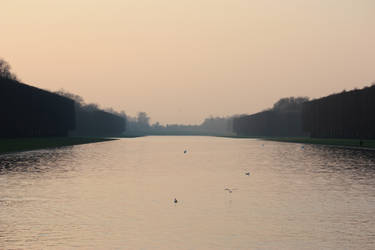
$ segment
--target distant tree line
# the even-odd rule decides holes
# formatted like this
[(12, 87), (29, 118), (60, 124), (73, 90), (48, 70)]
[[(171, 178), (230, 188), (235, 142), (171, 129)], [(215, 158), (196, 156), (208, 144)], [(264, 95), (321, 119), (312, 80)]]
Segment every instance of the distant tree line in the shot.
[(128, 116), (126, 116), (127, 122), (127, 132), (132, 133), (139, 134), (143, 134), (150, 130), (150, 126), (149, 121), (150, 123), (150, 118), (147, 114), (146, 112), (139, 112), (136, 117)]
[(204, 119), (202, 123), (198, 125), (189, 125), (173, 124), (169, 124), (162, 126), (157, 123), (151, 126), (152, 131), (151, 132), (156, 134), (187, 135), (232, 135), (232, 123), (233, 117), (209, 117)]
[(304, 136), (305, 134), (302, 128), (301, 111), (302, 113), (302, 104), (309, 100), (307, 97), (291, 97), (287, 98), (282, 98), (273, 105), (273, 108), (251, 115), (244, 115), (233, 119), (233, 131), (240, 136), (270, 136), (274, 137), (281, 136), (279, 137), (292, 136)]
[(171, 124), (161, 125), (158, 121), (150, 125), (150, 119), (146, 112), (139, 112), (136, 117), (127, 116), (127, 128), (126, 135), (233, 135), (232, 128), (233, 121), (233, 117), (210, 117), (205, 119), (201, 124), (197, 125), (193, 125)]
[(68, 98), (75, 101), (75, 115), (76, 125), (75, 130), (71, 131), (69, 135), (76, 136), (116, 136), (120, 135), (125, 131), (126, 127), (126, 116), (124, 112), (117, 112), (112, 109), (108, 109), (104, 110), (100, 109), (97, 104), (86, 104), (82, 97), (68, 92), (63, 90), (61, 90), (54, 93)]
[(311, 137), (330, 138), (345, 138), (368, 139), (375, 139), (375, 84), (370, 87), (366, 87), (360, 90), (345, 91), (341, 93), (332, 95), (305, 103), (304, 102), (302, 115), (303, 125), (303, 130), (310, 134)]

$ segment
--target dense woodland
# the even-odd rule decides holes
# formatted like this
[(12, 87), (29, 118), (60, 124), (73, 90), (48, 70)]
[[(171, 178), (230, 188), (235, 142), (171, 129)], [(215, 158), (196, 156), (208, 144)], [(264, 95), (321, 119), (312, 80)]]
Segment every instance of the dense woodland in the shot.
[(126, 116), (125, 112), (117, 112), (111, 109), (103, 110), (94, 104), (86, 104), (80, 96), (63, 91), (53, 93), (21, 83), (14, 74), (10, 71), (11, 67), (6, 61), (0, 59), (0, 137), (25, 137), (48, 136), (115, 136), (122, 135), (127, 127), (126, 135), (225, 135), (230, 136), (233, 132), (240, 136), (255, 136), (286, 137), (307, 136), (325, 138), (342, 138), (375, 139), (375, 85), (359, 90), (345, 91), (341, 93), (310, 101), (305, 97), (292, 97), (279, 99), (272, 108), (252, 115), (246, 115), (226, 117), (213, 117), (207, 118), (199, 125), (184, 125), (174, 124), (162, 125), (157, 122), (150, 126), (150, 119), (145, 112), (139, 112), (137, 117)]
[(1, 119), (0, 128), (0, 137), (26, 137), (49, 136), (67, 136), (69, 130), (75, 129), (75, 116), (74, 101), (69, 99), (19, 82), (11, 78), (4, 77), (0, 77), (0, 115)]
[(311, 137), (330, 138), (345, 138), (368, 139), (375, 139), (375, 84), (370, 87), (367, 87), (360, 90), (354, 90), (332, 95), (305, 103), (303, 106), (302, 118), (303, 122), (303, 130), (309, 133)]
[(0, 128), (0, 137), (7, 137), (11, 138), (20, 137), (34, 137), (65, 136), (69, 135), (78, 136), (105, 136), (120, 135), (125, 131), (126, 119), (124, 115), (116, 113), (111, 110), (109, 112), (99, 109), (97, 105), (86, 105), (81, 97), (61, 91), (54, 93), (37, 88), (21, 83), (14, 74), (10, 72), (11, 66), (0, 58), (0, 115), (1, 119)]
[(109, 108), (107, 111), (102, 110), (95, 104), (85, 104), (83, 98), (77, 95), (61, 90), (54, 93), (63, 96), (75, 101), (75, 115), (76, 125), (74, 130), (69, 133), (70, 135), (75, 136), (116, 136), (120, 135), (125, 131), (126, 127), (126, 118), (125, 113), (118, 113)]
[(255, 137), (262, 136), (278, 137), (285, 136), (304, 136), (305, 134), (302, 129), (301, 113), (302, 111), (302, 104), (309, 99), (305, 97), (291, 97), (287, 98), (283, 98), (274, 104), (273, 108), (268, 110), (251, 115), (247, 115), (238, 117), (233, 120), (233, 131), (240, 136), (253, 136)]
[(318, 138), (339, 138), (362, 139), (375, 139), (375, 85), (358, 90), (357, 89), (332, 95), (318, 99), (310, 101), (306, 98), (284, 98), (277, 102), (272, 109), (261, 112), (251, 115), (242, 116), (234, 119), (233, 125), (233, 129), (236, 134), (242, 136), (255, 136), (285, 137), (308, 136)]

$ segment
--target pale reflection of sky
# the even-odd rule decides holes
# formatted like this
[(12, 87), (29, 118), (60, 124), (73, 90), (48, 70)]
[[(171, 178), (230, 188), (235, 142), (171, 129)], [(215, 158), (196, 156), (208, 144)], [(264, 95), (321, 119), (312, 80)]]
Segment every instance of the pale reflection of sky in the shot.
[[(375, 242), (375, 151), (355, 150), (332, 147), (284, 143), (246, 139), (234, 139), (207, 137), (171, 137), (136, 138), (48, 150), (0, 155), (0, 248), (14, 248), (37, 249), (52, 248), (64, 249), (76, 247), (86, 249), (373, 249)], [(179, 203), (173, 203), (175, 197)]]

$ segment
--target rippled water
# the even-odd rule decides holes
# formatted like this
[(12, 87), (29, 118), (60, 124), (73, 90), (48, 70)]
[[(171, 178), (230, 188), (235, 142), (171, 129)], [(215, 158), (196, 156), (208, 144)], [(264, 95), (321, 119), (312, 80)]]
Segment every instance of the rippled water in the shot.
[[(208, 137), (144, 137), (55, 149), (0, 155), (0, 249), (67, 249), (77, 247), (85, 249), (375, 249), (375, 152), (322, 146), (317, 146), (244, 139), (235, 139)], [(175, 205), (174, 198), (179, 201)]]

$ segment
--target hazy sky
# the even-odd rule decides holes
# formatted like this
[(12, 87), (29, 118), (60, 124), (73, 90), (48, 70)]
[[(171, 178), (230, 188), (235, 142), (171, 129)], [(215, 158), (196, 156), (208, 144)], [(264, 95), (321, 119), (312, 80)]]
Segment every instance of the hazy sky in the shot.
[(0, 56), (11, 64), (14, 71), (22, 81), (44, 89), (54, 90), (63, 89), (80, 95), (88, 102), (98, 103), (103, 108), (110, 107), (134, 115), (139, 111), (146, 111), (156, 121), (163, 123), (199, 123), (209, 115), (220, 116), (244, 113), (253, 113), (269, 107), (281, 97), (298, 96), (321, 97), (332, 93), (368, 85), (375, 80), (375, 0), (156, 0), (1, 0), (0, 13), (1, 28)]

